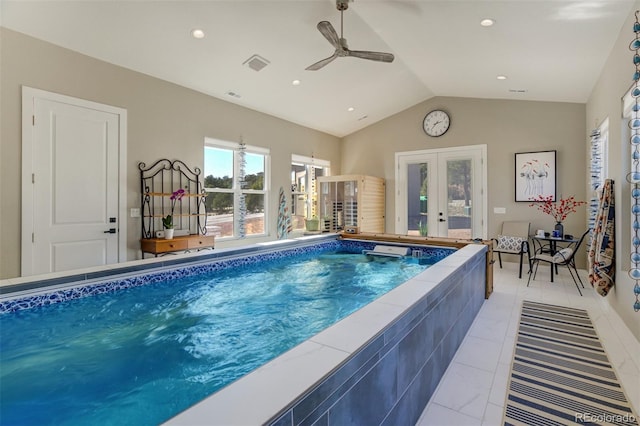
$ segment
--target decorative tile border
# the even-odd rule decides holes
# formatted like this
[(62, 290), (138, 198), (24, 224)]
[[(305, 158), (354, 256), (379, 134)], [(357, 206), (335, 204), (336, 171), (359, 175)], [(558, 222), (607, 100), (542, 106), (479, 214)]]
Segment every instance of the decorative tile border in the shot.
[[(196, 275), (225, 270), (231, 268), (242, 268), (262, 262), (269, 262), (297, 255), (317, 255), (324, 252), (340, 249), (352, 253), (359, 253), (366, 249), (372, 249), (376, 243), (338, 240), (333, 240), (314, 244), (255, 254), (248, 252), (242, 257), (242, 252), (237, 252), (230, 258), (221, 258), (194, 265), (190, 265), (113, 280), (106, 281), (64, 289), (60, 289), (29, 296), (0, 300), (0, 314), (54, 304), (70, 300), (82, 298), (168, 280), (173, 280)], [(422, 248), (422, 258), (433, 258), (434, 262), (443, 258), (455, 251), (455, 249), (429, 248)]]

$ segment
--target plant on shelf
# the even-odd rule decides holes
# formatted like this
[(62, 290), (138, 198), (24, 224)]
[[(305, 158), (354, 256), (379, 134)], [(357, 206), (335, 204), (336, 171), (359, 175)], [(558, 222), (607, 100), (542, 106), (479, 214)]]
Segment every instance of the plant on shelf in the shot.
[(167, 215), (167, 216), (162, 218), (163, 227), (166, 229), (173, 229), (174, 226), (173, 222), (173, 218), (175, 206), (178, 201), (180, 201), (185, 194), (185, 190), (181, 188), (172, 193), (170, 197), (171, 203), (171, 214)]
[(305, 219), (305, 226), (307, 230), (312, 232), (314, 231), (318, 231), (319, 229), (319, 220), (317, 216), (313, 216), (309, 219)]
[(533, 203), (529, 206), (534, 206), (539, 210), (546, 214), (552, 216), (557, 223), (563, 222), (570, 213), (575, 212), (577, 207), (578, 207), (587, 203), (584, 201), (577, 201), (573, 196), (566, 198), (561, 198), (559, 201), (553, 202), (553, 196), (549, 195), (550, 196), (538, 196), (532, 199)]

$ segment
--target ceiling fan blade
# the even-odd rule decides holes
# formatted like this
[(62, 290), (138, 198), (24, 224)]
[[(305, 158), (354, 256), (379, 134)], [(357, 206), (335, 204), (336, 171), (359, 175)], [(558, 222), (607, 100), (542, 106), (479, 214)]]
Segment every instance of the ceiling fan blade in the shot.
[(317, 24), (317, 28), (328, 41), (333, 45), (335, 49), (341, 49), (342, 47), (340, 43), (340, 40), (335, 30), (330, 22), (326, 21), (322, 21)]
[(327, 58), (321, 60), (313, 64), (306, 68), (306, 70), (314, 70), (312, 71), (318, 70), (326, 65), (331, 62), (339, 56), (337, 50), (333, 55)]
[(378, 52), (366, 51), (362, 51), (346, 50), (347, 56), (351, 56), (360, 58), (365, 59), (383, 62), (391, 63), (394, 59), (394, 55), (390, 53)]

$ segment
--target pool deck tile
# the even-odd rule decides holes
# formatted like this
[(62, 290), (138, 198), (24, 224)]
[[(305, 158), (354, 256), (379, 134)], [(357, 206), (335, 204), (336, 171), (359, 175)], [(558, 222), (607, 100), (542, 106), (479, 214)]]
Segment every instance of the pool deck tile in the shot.
[[(305, 341), (288, 352), (259, 368), (249, 375), (245, 376), (208, 398), (169, 420), (166, 425), (184, 425), (209, 424), (240, 425), (254, 425), (266, 423), (275, 413), (299, 395), (305, 392), (309, 383), (315, 383), (328, 374), (336, 365), (348, 358), (348, 353), (313, 342)], [(285, 373), (296, 371), (294, 375)]]
[(311, 341), (351, 353), (359, 348), (378, 334), (391, 322), (404, 311), (403, 307), (382, 303), (379, 301), (374, 301), (362, 309), (357, 311), (314, 336), (310, 339)]
[(378, 299), (379, 302), (389, 304), (395, 305), (406, 308), (412, 306), (418, 300), (430, 292), (436, 285), (437, 283), (421, 281), (410, 279), (409, 281), (385, 294)]

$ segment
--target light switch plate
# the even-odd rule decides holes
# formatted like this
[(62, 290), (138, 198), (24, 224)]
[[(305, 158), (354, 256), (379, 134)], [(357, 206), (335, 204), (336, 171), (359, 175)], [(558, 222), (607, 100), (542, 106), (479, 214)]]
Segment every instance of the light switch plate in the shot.
[(506, 214), (506, 208), (502, 207), (494, 207), (494, 214)]
[(131, 218), (135, 218), (140, 217), (140, 208), (131, 208), (130, 211), (130, 216)]

